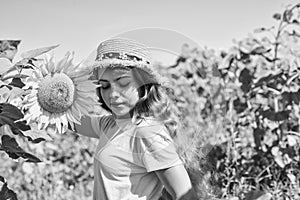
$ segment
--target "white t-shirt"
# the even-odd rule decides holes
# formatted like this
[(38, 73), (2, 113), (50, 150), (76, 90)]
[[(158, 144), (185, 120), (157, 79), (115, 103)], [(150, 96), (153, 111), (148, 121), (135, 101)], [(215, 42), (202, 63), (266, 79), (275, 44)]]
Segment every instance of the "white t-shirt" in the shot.
[(162, 123), (157, 121), (152, 118), (147, 118), (136, 125), (129, 119), (114, 119), (111, 115), (92, 119), (92, 126), (95, 132), (99, 134), (99, 140), (94, 159), (94, 189), (93, 200), (158, 200), (164, 187), (154, 171), (171, 167), (177, 165), (183, 164), (178, 155), (172, 139), (169, 135), (167, 129)]

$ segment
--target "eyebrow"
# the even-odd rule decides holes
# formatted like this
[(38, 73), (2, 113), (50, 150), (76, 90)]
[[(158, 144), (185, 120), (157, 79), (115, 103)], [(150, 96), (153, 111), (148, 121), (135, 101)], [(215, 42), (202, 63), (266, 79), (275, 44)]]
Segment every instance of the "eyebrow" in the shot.
[[(129, 78), (131, 77), (129, 75), (123, 75), (125, 76), (121, 76), (115, 79), (114, 81), (118, 81), (119, 79), (126, 78), (130, 77)], [(103, 79), (98, 80), (101, 81), (109, 82), (110, 81)]]

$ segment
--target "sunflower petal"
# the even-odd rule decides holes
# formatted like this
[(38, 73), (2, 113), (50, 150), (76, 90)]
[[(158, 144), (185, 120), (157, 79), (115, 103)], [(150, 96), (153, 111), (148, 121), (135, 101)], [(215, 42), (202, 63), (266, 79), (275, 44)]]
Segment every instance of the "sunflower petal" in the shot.
[(62, 128), (60, 118), (58, 114), (55, 114), (55, 118), (54, 119), (56, 127), (59, 133), (62, 133)]
[(73, 122), (69, 122), (70, 126), (71, 126), (71, 130), (75, 131), (73, 130), (75, 130), (74, 125), (74, 123)]
[(75, 105), (77, 104), (73, 104), (73, 106), (71, 108), (72, 112), (74, 117), (76, 117), (76, 119), (80, 119), (81, 117), (81, 113), (79, 109), (78, 111), (78, 109)]
[(80, 110), (83, 115), (88, 115), (88, 106), (86, 106), (83, 104), (77, 103), (76, 105), (79, 110)]
[(89, 75), (84, 75), (82, 76), (81, 76), (73, 78), (74, 81), (80, 84), (82, 80), (83, 81), (88, 80), (88, 78), (91, 76)]
[(66, 113), (66, 114), (68, 121), (73, 122), (79, 124), (80, 122), (80, 116), (77, 117), (77, 118), (74, 116), (73, 115), (69, 109)]
[(68, 127), (68, 123), (67, 119), (66, 114), (63, 114), (60, 118), (60, 120), (62, 124), (62, 133), (66, 132)]
[(62, 72), (63, 68), (65, 67), (70, 55), (70, 52), (67, 52), (63, 59), (58, 62), (56, 66), (56, 72)]

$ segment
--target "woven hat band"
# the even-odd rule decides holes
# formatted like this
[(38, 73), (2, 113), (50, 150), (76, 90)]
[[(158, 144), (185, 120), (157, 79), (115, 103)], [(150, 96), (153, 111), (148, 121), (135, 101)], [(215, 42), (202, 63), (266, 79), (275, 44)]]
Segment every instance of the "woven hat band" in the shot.
[(101, 43), (98, 47), (96, 60), (102, 60), (108, 58), (115, 58), (123, 60), (132, 60), (143, 61), (149, 63), (151, 62), (151, 57), (147, 47), (144, 45), (136, 41), (122, 38), (115, 38), (108, 40)]

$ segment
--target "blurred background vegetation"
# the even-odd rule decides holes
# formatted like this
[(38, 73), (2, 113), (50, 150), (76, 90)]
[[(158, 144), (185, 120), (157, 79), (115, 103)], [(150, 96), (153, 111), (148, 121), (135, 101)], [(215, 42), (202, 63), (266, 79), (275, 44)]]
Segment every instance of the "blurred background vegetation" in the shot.
[[(272, 199), (276, 200), (295, 199), (300, 199), (300, 133), (299, 129), (300, 115), (299, 111), (300, 95), (300, 42), (299, 13), (300, 4), (295, 4), (280, 13), (273, 14), (275, 22), (273, 27), (263, 27), (255, 30), (253, 34), (247, 37), (236, 41), (227, 51), (217, 52), (212, 49), (193, 49), (184, 43), (182, 47), (182, 53), (178, 58), (176, 64), (172, 66), (156, 66), (158, 70), (173, 82), (173, 92), (170, 94), (182, 116), (183, 129), (175, 138), (180, 156), (185, 160), (189, 174), (198, 193), (199, 199), (243, 199), (247, 200)], [(93, 155), (95, 147), (97, 141), (69, 132), (62, 135), (53, 135), (53, 141), (34, 141), (28, 142), (27, 138), (16, 137), (19, 146), (39, 158), (42, 162), (27, 162), (23, 159), (13, 160), (5, 153), (0, 152), (0, 175), (6, 179), (1, 181), (8, 184), (9, 188), (17, 194), (18, 199), (38, 200), (47, 199), (92, 199), (93, 171)], [(10, 131), (1, 124), (1, 136)], [(2, 106), (0, 112), (0, 118), (4, 116)], [(4, 151), (3, 140), (0, 150)], [(5, 193), (2, 186), (2, 195)]]

